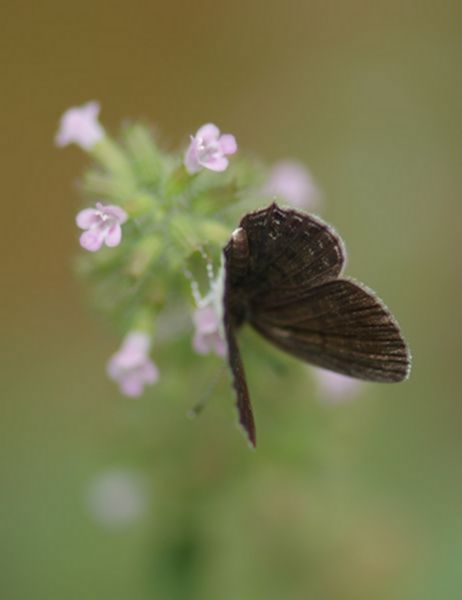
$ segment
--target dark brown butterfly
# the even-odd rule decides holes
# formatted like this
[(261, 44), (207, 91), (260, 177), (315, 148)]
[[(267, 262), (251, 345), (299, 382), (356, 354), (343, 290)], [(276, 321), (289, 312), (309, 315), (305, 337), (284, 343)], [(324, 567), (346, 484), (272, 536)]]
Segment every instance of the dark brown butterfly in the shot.
[(245, 374), (236, 338), (236, 330), (246, 322), (277, 347), (302, 360), (350, 376), (375, 382), (398, 382), (408, 378), (410, 367), (410, 355), (397, 323), (389, 311), (373, 292), (355, 281), (340, 276), (346, 260), (343, 242), (333, 229), (314, 216), (291, 209), (280, 208), (274, 203), (269, 207), (245, 215), (224, 249), (225, 265), (224, 320), (229, 362), (232, 372), (240, 424), (245, 430), (252, 445), (256, 445), (256, 432)]

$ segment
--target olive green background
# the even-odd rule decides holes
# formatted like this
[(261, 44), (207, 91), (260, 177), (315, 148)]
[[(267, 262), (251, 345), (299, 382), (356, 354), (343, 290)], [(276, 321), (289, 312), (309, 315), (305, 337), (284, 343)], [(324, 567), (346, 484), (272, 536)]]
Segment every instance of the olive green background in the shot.
[[(462, 586), (462, 412), (460, 399), (461, 307), (462, 6), (460, 2), (331, 1), (190, 2), (3, 2), (0, 30), (2, 210), (1, 251), (0, 594), (5, 600), (104, 599), (243, 599), (410, 600), (459, 599)], [(190, 422), (184, 415), (219, 369), (217, 359), (192, 358), (186, 344), (154, 352), (163, 380), (138, 401), (123, 399), (104, 375), (104, 363), (119, 342), (86, 306), (84, 287), (74, 280), (71, 264), (78, 247), (74, 216), (81, 204), (75, 181), (88, 161), (75, 147), (59, 151), (52, 144), (60, 115), (67, 108), (95, 98), (102, 102), (102, 123), (114, 131), (126, 117), (143, 117), (158, 126), (168, 149), (181, 143), (207, 120), (235, 134), (241, 147), (269, 162), (290, 156), (307, 162), (327, 198), (322, 214), (345, 238), (349, 255), (348, 272), (379, 292), (398, 317), (415, 356), (411, 380), (398, 386), (370, 385), (356, 402), (332, 408), (317, 401), (306, 370), (244, 332), (242, 343), (259, 426), (260, 446), (256, 453), (249, 451), (235, 427), (231, 396), (225, 377), (202, 418)], [(146, 471), (152, 485), (150, 514), (141, 523), (114, 532), (92, 522), (82, 501), (89, 481), (109, 467), (133, 467)], [(281, 369), (265, 363), (266, 352)]]

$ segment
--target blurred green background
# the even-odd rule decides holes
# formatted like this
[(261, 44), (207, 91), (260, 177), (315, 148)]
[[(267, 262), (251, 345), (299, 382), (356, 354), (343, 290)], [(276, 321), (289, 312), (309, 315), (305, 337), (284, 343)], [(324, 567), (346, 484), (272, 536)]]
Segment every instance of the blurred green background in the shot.
[[(460, 599), (462, 586), (462, 412), (460, 400), (461, 289), (462, 11), (461, 2), (330, 1), (192, 2), (5, 2), (1, 26), (2, 249), (0, 594), (5, 600), (234, 599)], [(288, 156), (305, 161), (322, 187), (326, 201), (323, 215), (347, 241), (350, 273), (377, 291), (397, 315), (415, 357), (411, 380), (398, 386), (370, 385), (356, 402), (330, 407), (317, 401), (305, 367), (268, 349), (284, 366), (277, 372), (253, 354), (262, 344), (247, 332), (241, 337), (259, 429), (259, 449), (251, 453), (234, 425), (235, 416), (226, 377), (212, 395), (211, 403), (201, 418), (190, 422), (184, 415), (217, 375), (218, 359), (189, 359), (189, 348), (173, 347), (155, 355), (163, 380), (136, 402), (122, 397), (104, 375), (104, 364), (119, 342), (85, 305), (85, 291), (71, 273), (78, 235), (73, 218), (81, 203), (75, 182), (88, 162), (76, 148), (59, 151), (52, 145), (59, 118), (65, 109), (92, 99), (101, 101), (103, 124), (114, 131), (126, 117), (144, 117), (159, 127), (168, 148), (182, 143), (207, 120), (236, 135), (240, 146), (270, 162)], [(91, 481), (111, 468), (134, 469), (148, 477), (149, 509), (141, 520), (125, 527), (106, 527), (90, 516), (84, 499)]]

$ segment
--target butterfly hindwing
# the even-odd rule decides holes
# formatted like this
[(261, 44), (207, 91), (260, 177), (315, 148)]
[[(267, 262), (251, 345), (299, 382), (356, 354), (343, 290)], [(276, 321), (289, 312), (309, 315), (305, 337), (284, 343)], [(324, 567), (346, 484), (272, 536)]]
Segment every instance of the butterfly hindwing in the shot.
[(409, 367), (409, 354), (395, 319), (379, 299), (362, 285), (348, 279), (337, 279), (311, 289), (298, 299), (272, 309), (262, 309), (256, 305), (251, 308), (249, 319), (254, 328), (279, 348), (307, 362), (350, 376), (372, 381), (397, 382), (407, 378)]

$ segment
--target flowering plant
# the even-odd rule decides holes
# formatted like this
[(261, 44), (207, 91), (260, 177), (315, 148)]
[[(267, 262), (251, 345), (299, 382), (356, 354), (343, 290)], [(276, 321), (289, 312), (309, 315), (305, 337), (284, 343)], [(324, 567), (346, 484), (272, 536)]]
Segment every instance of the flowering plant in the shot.
[(223, 332), (221, 251), (242, 214), (274, 199), (309, 209), (319, 204), (319, 195), (311, 176), (300, 164), (286, 161), (269, 170), (237, 153), (238, 146), (234, 135), (221, 133), (215, 124), (202, 125), (178, 155), (162, 151), (149, 127), (139, 123), (130, 123), (124, 127), (118, 140), (113, 139), (99, 123), (99, 104), (91, 101), (82, 106), (69, 109), (63, 116), (54, 142), (60, 147), (74, 142), (90, 155), (94, 162), (81, 179), (83, 193), (95, 206), (86, 206), (77, 214), (76, 223), (81, 230), (80, 245), (84, 251), (78, 260), (78, 271), (91, 284), (95, 304), (112, 322), (123, 338), (121, 348), (108, 360), (107, 373), (118, 385), (121, 392), (128, 396), (139, 396), (147, 385), (155, 384), (160, 372), (150, 356), (153, 343), (167, 342), (179, 335), (190, 337), (192, 350), (200, 354), (212, 352), (223, 358), (228, 354)]

